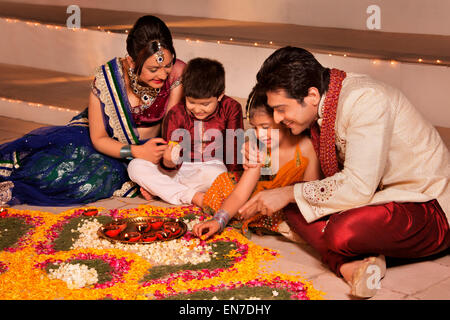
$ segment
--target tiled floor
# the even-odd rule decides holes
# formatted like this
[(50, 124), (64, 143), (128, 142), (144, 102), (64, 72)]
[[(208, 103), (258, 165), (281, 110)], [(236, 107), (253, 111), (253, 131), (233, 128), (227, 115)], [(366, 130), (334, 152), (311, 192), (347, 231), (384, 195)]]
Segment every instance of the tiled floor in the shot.
[[(414, 261), (404, 261), (388, 259), (388, 269), (385, 277), (381, 283), (382, 287), (377, 295), (371, 299), (376, 300), (450, 300), (450, 255), (442, 254), (438, 256)], [(326, 293), (325, 298), (335, 300), (350, 300), (349, 287), (342, 279), (338, 278), (321, 263), (318, 255), (311, 247), (304, 243), (298, 244), (290, 242), (281, 237), (273, 236), (253, 236), (251, 240), (262, 246), (271, 248), (280, 251), (281, 257), (266, 266), (272, 270), (287, 273), (302, 273), (306, 279), (310, 280), (315, 288)], [(0, 144), (19, 137), (25, 133), (42, 125), (34, 123), (0, 117)], [(132, 208), (141, 204), (166, 205), (161, 202), (149, 202), (141, 198), (129, 199), (113, 198), (99, 201), (91, 205), (103, 207), (107, 209), (119, 208)], [(68, 209), (68, 207), (36, 207), (21, 205), (14, 208), (21, 209), (32, 209), (57, 213)]]

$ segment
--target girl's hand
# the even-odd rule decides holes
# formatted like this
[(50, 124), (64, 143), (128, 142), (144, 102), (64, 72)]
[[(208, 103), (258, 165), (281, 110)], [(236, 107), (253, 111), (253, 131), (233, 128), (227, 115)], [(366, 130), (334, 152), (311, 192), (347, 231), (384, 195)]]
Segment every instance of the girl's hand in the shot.
[(164, 139), (160, 138), (153, 138), (148, 141), (142, 145), (133, 146), (133, 157), (143, 159), (151, 162), (158, 165), (164, 153), (168, 147), (167, 143)]
[[(197, 224), (193, 227), (193, 234), (202, 240), (204, 240), (210, 237), (219, 231), (220, 227), (219, 222), (215, 220), (208, 220), (208, 221)], [(206, 231), (207, 229), (207, 233), (203, 235), (203, 232)]]
[(258, 150), (257, 146), (252, 144), (252, 143), (248, 141), (244, 143), (242, 147), (241, 152), (243, 156), (243, 166), (246, 171), (249, 168), (255, 168), (263, 165), (264, 155), (263, 153)]

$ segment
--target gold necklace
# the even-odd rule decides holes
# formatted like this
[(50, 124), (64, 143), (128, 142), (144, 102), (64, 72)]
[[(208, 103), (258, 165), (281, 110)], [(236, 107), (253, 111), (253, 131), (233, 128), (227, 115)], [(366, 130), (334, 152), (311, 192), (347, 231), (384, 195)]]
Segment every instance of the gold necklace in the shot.
[(128, 73), (130, 81), (130, 85), (133, 91), (141, 100), (144, 104), (141, 108), (146, 109), (152, 105), (160, 91), (160, 88), (145, 87), (139, 84), (137, 75), (134, 72), (132, 68), (128, 68)]

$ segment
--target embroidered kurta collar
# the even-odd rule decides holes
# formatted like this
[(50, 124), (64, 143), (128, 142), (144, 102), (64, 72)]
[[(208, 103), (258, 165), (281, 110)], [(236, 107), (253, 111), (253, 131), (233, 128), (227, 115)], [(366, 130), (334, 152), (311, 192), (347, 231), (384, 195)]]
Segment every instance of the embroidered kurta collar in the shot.
[(325, 100), (327, 92), (324, 92), (324, 95), (323, 93), (319, 102), (318, 109), (318, 117), (317, 122), (320, 127), (322, 126), (323, 119), (324, 105)]

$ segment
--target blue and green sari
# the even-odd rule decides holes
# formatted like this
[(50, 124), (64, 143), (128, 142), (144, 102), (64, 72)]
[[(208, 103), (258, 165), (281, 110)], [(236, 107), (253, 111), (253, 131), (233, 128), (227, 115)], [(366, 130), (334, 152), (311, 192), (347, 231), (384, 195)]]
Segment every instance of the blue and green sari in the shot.
[[(88, 121), (88, 114), (87, 109), (73, 118), (66, 126), (54, 126), (39, 128), (14, 141), (0, 145), (0, 200), (10, 205), (24, 204), (48, 206), (63, 206), (88, 203), (113, 196), (124, 197), (135, 197), (139, 192), (139, 187), (129, 180), (127, 172), (127, 161), (110, 157), (95, 150), (90, 139)], [(93, 85), (93, 91), (100, 100), (103, 111), (105, 128), (109, 136), (125, 144), (140, 144), (146, 141), (140, 141), (136, 125), (133, 120), (125, 86), (121, 63), (118, 57), (97, 68)]]

